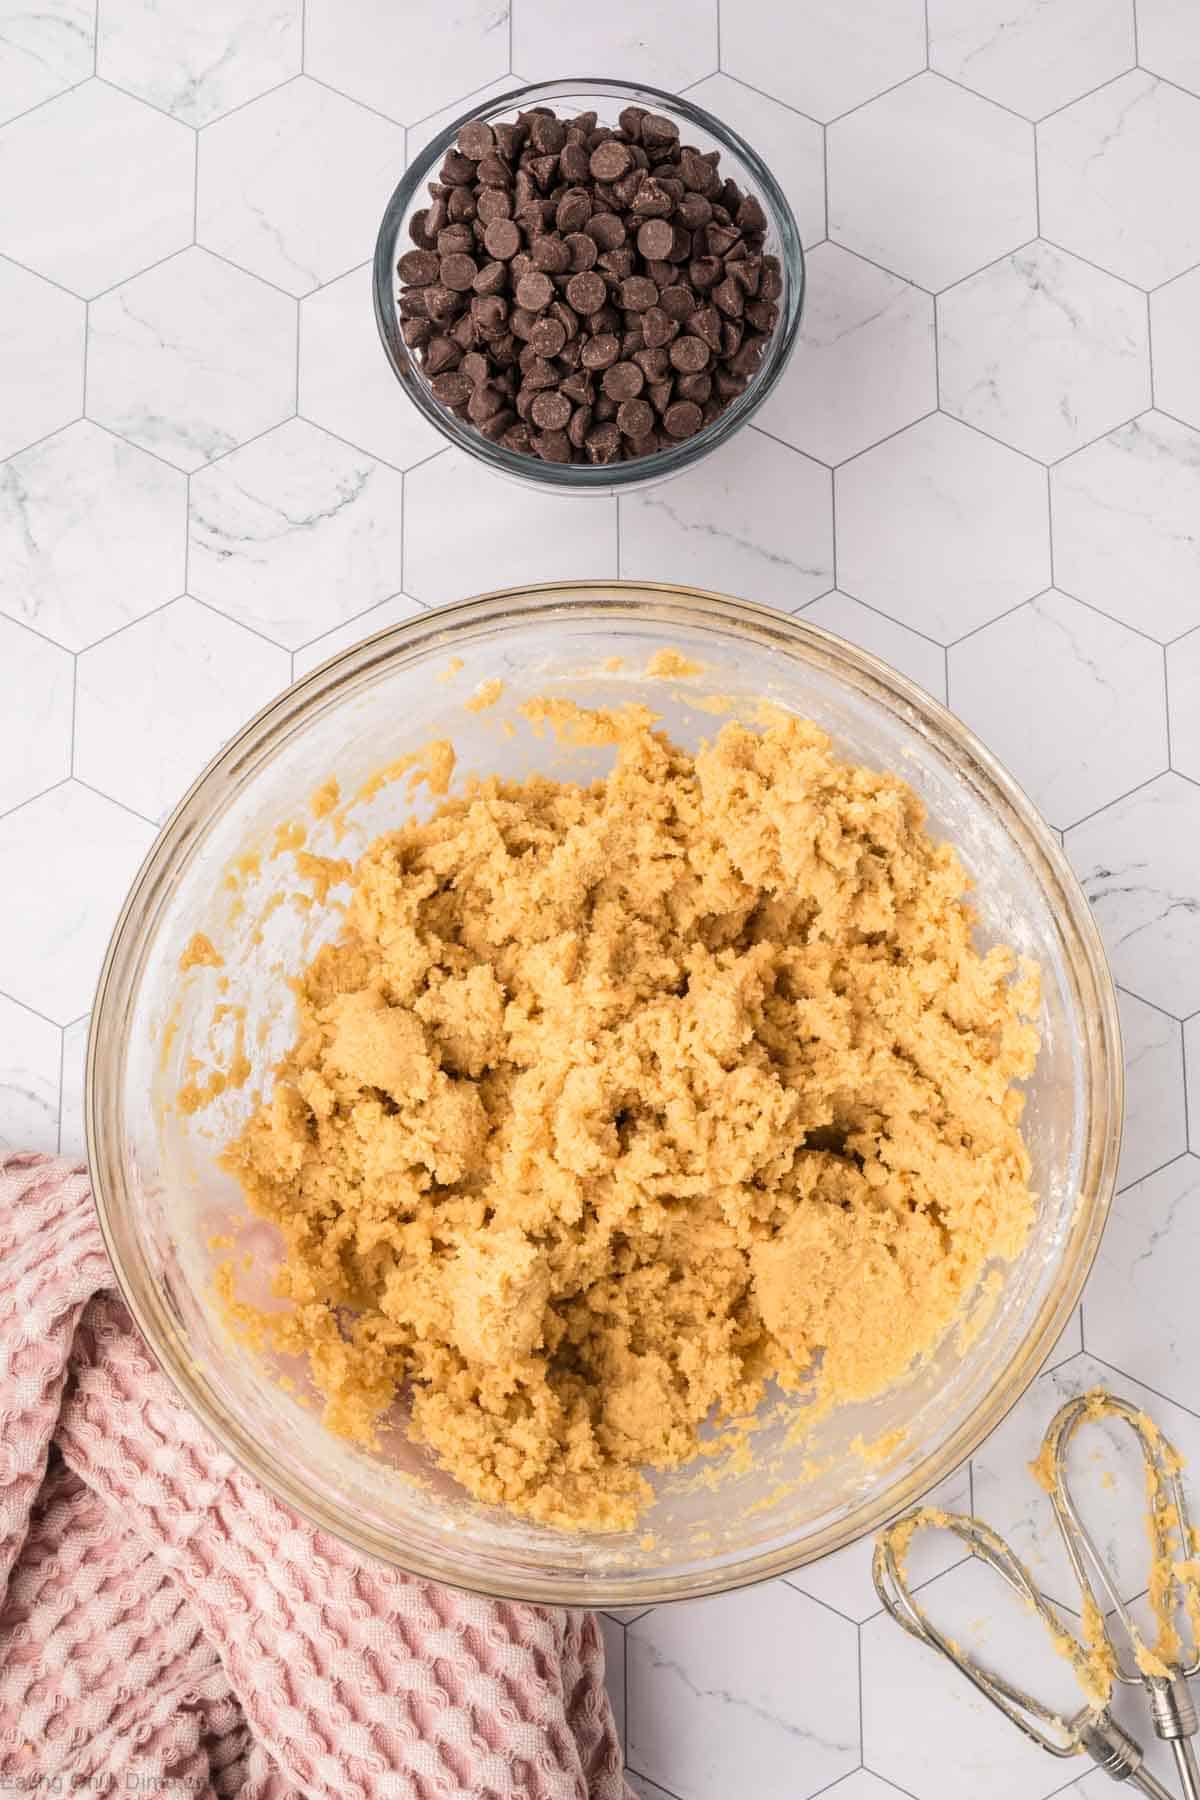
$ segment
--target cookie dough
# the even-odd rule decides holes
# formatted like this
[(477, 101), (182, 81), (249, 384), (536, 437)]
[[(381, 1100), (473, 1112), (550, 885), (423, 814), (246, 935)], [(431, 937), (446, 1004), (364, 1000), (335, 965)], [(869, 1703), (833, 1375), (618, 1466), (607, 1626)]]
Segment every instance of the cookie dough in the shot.
[(372, 844), (357, 864), (344, 931), (298, 980), (299, 1034), (267, 1100), (226, 1153), (253, 1210), (276, 1224), (286, 1244), (276, 1286), (294, 1304), (273, 1331), (281, 1347), (307, 1353), (333, 1429), (368, 1441), (381, 1414), (398, 1395), (411, 1406), (411, 1430), (474, 1496), (564, 1528), (629, 1528), (651, 1496), (644, 1471), (674, 1469), (699, 1453), (705, 1421), (746, 1419), (772, 1380), (834, 1401), (876, 1394), (936, 1343), (990, 1259), (1017, 1255), (1034, 1214), (1018, 1087), (1037, 1057), (1038, 975), (1004, 947), (978, 951), (956, 853), (925, 833), (921, 803), (899, 778), (839, 761), (816, 726), (775, 713), (761, 732), (731, 722), (694, 757), (667, 740), (644, 708), (587, 714), (560, 700), (529, 711), (571, 738), (617, 745), (613, 773), (589, 788), (547, 778), (481, 781)]

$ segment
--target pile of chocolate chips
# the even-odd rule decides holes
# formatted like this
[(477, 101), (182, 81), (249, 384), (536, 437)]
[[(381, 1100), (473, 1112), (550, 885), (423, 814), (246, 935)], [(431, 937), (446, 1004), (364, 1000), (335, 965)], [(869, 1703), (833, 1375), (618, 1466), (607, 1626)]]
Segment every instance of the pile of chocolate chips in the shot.
[(593, 111), (568, 120), (538, 107), (507, 123), (466, 122), (430, 188), (431, 206), (414, 214), (408, 227), (415, 247), (399, 258), (399, 308), (405, 342), (416, 352), (436, 399), (491, 440), (552, 462), (606, 463), (644, 455), (696, 433), (745, 390), (777, 321), (782, 282), (779, 260), (762, 252), (767, 220), (758, 201), (719, 173), (719, 154), (681, 145), (674, 121), (631, 105), (620, 112), (618, 131), (601, 127)]

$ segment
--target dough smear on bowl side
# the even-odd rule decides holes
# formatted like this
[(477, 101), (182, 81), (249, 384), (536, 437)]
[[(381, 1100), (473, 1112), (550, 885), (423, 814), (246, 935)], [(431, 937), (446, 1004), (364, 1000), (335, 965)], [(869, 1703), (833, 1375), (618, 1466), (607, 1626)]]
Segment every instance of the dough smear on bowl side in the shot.
[(753, 1415), (770, 1380), (830, 1403), (878, 1394), (939, 1340), (989, 1261), (1017, 1256), (1034, 1217), (1019, 1086), (1037, 1059), (1038, 971), (1004, 947), (975, 947), (965, 874), (952, 848), (928, 837), (921, 803), (901, 779), (840, 761), (816, 725), (775, 712), (760, 732), (732, 722), (694, 756), (669, 741), (643, 706), (594, 713), (553, 700), (524, 709), (571, 741), (616, 745), (613, 772), (588, 788), (544, 777), (481, 780), (374, 842), (357, 862), (344, 929), (298, 980), (299, 1033), (265, 1101), (225, 1153), (253, 1211), (276, 1225), (286, 1245), (275, 1285), (292, 1309), (257, 1320), (278, 1348), (306, 1354), (332, 1429), (370, 1443), (381, 1415), (403, 1391), (414, 1435), (473, 1496), (563, 1529), (628, 1529), (652, 1497), (645, 1471), (674, 1469), (702, 1453), (701, 1426)]

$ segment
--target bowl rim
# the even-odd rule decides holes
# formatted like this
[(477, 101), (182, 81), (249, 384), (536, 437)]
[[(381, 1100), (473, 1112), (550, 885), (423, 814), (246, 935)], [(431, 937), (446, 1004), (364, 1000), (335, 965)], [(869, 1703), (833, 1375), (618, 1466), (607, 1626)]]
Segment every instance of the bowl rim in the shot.
[[(496, 590), (400, 621), (332, 656), (259, 710), (197, 776), (163, 824), (130, 887), (110, 939), (96, 990), (88, 1036), (84, 1104), (87, 1157), (99, 1225), (119, 1291), (149, 1349), (184, 1404), (239, 1467), (310, 1523), (361, 1552), (412, 1575), (500, 1598), (560, 1606), (651, 1605), (731, 1591), (783, 1575), (859, 1540), (913, 1503), (964, 1463), (1016, 1405), (1043, 1367), (1071, 1317), (1097, 1253), (1115, 1190), (1124, 1102), (1124, 1072), (1115, 986), (1093, 914), (1062, 847), (1022, 788), (954, 713), (882, 660), (820, 627), (759, 603), (681, 584), (591, 579), (531, 584)], [(153, 1275), (139, 1276), (135, 1203), (126, 1187), (120, 1110), (126, 1042), (122, 1001), (144, 971), (155, 932), (150, 903), (162, 910), (177, 857), (195, 854), (215, 813), (207, 804), (210, 785), (229, 778), (235, 787), (250, 782), (281, 737), (303, 728), (314, 705), (333, 704), (383, 664), (450, 650), (477, 630), (502, 625), (507, 618), (590, 616), (671, 626), (671, 609), (678, 625), (689, 619), (756, 636), (782, 652), (793, 645), (903, 702), (967, 760), (1007, 805), (1006, 825), (1019, 831), (1023, 851), (1040, 861), (1039, 876), (1064, 908), (1059, 927), (1076, 942), (1072, 970), (1088, 979), (1083, 1001), (1094, 1023), (1098, 1054), (1089, 1066), (1091, 1126), (1059, 1270), (1016, 1354), (975, 1409), (892, 1487), (882, 1488), (803, 1542), (792, 1540), (696, 1570), (661, 1574), (542, 1572), (526, 1562), (511, 1580), (448, 1556), (445, 1560), (337, 1512), (317, 1491), (279, 1465), (211, 1395)]]
[[(386, 205), (377, 234), (372, 265), (372, 287), (375, 321), (387, 360), (405, 395), (450, 447), (459, 448), (490, 469), (550, 492), (585, 494), (627, 491), (674, 476), (727, 442), (751, 418), (778, 383), (796, 345), (806, 292), (806, 267), (799, 227), (782, 186), (761, 157), (734, 129), (690, 99), (647, 84), (633, 84), (615, 77), (562, 77), (518, 86), (469, 107), (429, 141), (403, 174)], [(510, 451), (462, 423), (436, 401), (401, 335), (395, 295), (395, 257), (406, 214), (465, 123), (545, 103), (570, 94), (613, 98), (632, 105), (644, 101), (706, 132), (746, 166), (768, 203), (769, 218), (779, 233), (784, 283), (780, 316), (761, 363), (746, 389), (717, 418), (690, 438), (646, 456), (606, 465), (548, 463), (533, 454)]]

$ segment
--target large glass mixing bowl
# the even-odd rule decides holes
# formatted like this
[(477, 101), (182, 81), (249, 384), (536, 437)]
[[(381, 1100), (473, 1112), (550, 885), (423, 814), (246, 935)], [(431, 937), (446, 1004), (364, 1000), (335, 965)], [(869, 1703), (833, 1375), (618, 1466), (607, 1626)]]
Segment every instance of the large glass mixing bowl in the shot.
[[(319, 1526), (403, 1569), (489, 1593), (555, 1604), (641, 1604), (713, 1592), (786, 1571), (845, 1545), (918, 1497), (962, 1461), (1017, 1400), (1066, 1325), (1097, 1247), (1113, 1188), (1122, 1110), (1121, 1055), (1112, 987), (1090, 912), (1055, 839), (1013, 781), (950, 714), (885, 665), (797, 619), (738, 601), (679, 587), (592, 583), (509, 591), (411, 619), (326, 663), (260, 713), (208, 768), (173, 813), (132, 887), (102, 973), (87, 1063), (87, 1134), (97, 1203), (118, 1281), (138, 1325), (189, 1406), (247, 1471)], [(410, 806), (404, 785), (382, 785), (335, 847), (333, 818), (314, 818), (309, 799), (331, 773), (350, 794), (382, 766), (440, 736), (455, 740), (462, 770), (598, 775), (612, 751), (564, 748), (514, 722), (520, 702), (547, 693), (594, 703), (646, 700), (677, 739), (694, 746), (719, 723), (698, 701), (719, 692), (747, 719), (763, 698), (820, 722), (846, 757), (902, 774), (925, 800), (933, 833), (953, 842), (974, 881), (981, 941), (1006, 941), (1042, 965), (1044, 1042), (1024, 1114), (1039, 1204), (1036, 1224), (1020, 1258), (909, 1376), (871, 1402), (839, 1408), (805, 1428), (799, 1400), (755, 1436), (752, 1466), (706, 1486), (689, 1469), (655, 1479), (656, 1501), (636, 1532), (572, 1536), (473, 1502), (392, 1421), (376, 1454), (335, 1438), (321, 1424), (299, 1364), (269, 1364), (230, 1336), (211, 1291), (214, 1264), (246, 1254), (251, 1297), (267, 1297), (272, 1230), (246, 1216), (237, 1187), (216, 1161), (293, 1032), (287, 976), (338, 928), (336, 910), (301, 911), (285, 897), (297, 882), (291, 855), (270, 856), (281, 823), (307, 820), (308, 849), (351, 855)], [(205, 1066), (242, 1031), (252, 1079), (189, 1117), (169, 1105), (195, 1058)], [(651, 653), (667, 645), (705, 667), (701, 677), (664, 681), (645, 673)], [(197, 930), (208, 933), (225, 964), (180, 971), (181, 955)], [(463, 706), (480, 682), (502, 680), (503, 694), (483, 711)]]

